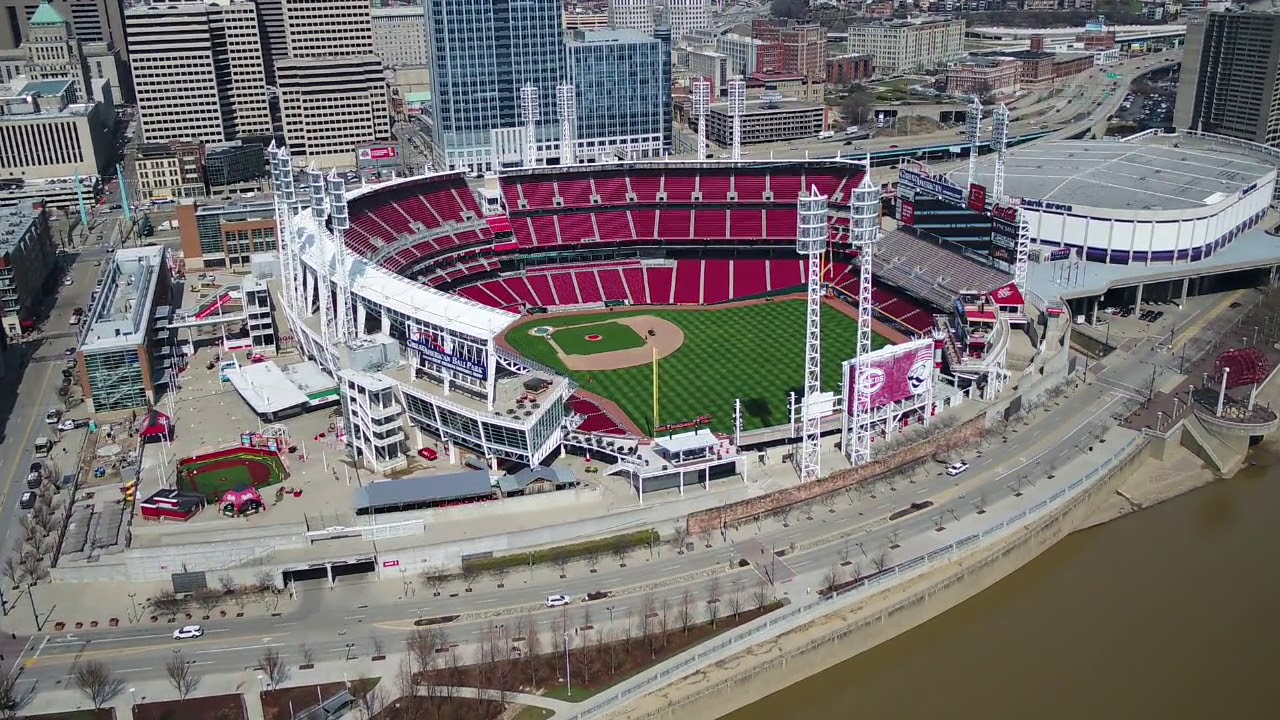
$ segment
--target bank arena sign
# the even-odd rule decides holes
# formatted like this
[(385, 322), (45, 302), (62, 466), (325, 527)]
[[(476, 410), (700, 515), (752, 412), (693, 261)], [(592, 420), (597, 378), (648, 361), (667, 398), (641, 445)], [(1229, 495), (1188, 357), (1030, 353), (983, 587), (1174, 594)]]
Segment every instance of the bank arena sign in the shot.
[(1051, 212), (1072, 213), (1074, 209), (1072, 205), (1025, 198), (1020, 202), (1024, 208)]

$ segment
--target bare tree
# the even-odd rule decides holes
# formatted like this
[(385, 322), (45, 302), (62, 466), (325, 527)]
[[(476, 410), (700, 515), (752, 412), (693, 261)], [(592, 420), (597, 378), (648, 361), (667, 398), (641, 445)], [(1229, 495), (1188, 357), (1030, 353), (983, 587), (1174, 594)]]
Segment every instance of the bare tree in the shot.
[(791, 518), (794, 512), (794, 506), (784, 506), (777, 513), (785, 528), (789, 526)]
[(38, 580), (43, 575), (42, 570), (43, 566), (42, 555), (34, 549), (26, 551), (22, 558), (22, 567), (27, 580), (33, 582)]
[(370, 687), (366, 685), (362, 694), (355, 694), (360, 709), (365, 719), (370, 720), (384, 709), (387, 698), (383, 688), (380, 684)]
[(370, 633), (370, 640), (372, 652), (372, 655), (379, 656), (384, 655), (385, 647), (384, 643), (381, 637), (375, 633)]
[(597, 568), (601, 559), (599, 551), (593, 549), (585, 555), (585, 561), (590, 573), (597, 573)]
[(439, 646), (438, 630), (434, 627), (430, 626), (421, 628), (416, 628), (406, 637), (406, 647), (413, 661), (415, 670), (420, 674), (424, 675), (435, 668), (436, 658), (436, 650)]
[(631, 551), (630, 547), (624, 543), (618, 542), (611, 549), (611, 555), (618, 563), (620, 567), (625, 567), (626, 563)]
[(480, 574), (478, 570), (472, 566), (468, 566), (464, 565), (462, 569), (461, 574), (467, 592), (470, 592), (474, 583), (478, 578)]
[(238, 585), (233, 576), (229, 574), (223, 574), (218, 577), (218, 581), (221, 589), (224, 594), (232, 594), (238, 589)]
[(86, 697), (93, 704), (95, 709), (101, 709), (103, 705), (117, 697), (124, 688), (124, 681), (116, 677), (104, 662), (93, 660), (86, 660), (75, 664), (72, 670), (73, 683)]
[(663, 598), (660, 607), (660, 615), (659, 619), (660, 625), (660, 632), (659, 639), (663, 648), (665, 648), (667, 644), (670, 632), (670, 603), (667, 598)]
[(255, 584), (260, 591), (273, 591), (276, 589), (275, 574), (271, 571), (264, 568), (258, 571), (255, 575)]
[(884, 549), (872, 558), (872, 564), (876, 572), (882, 572), (889, 564), (889, 553), (888, 549)]
[(439, 597), (443, 588), (447, 584), (449, 576), (447, 572), (443, 567), (436, 565), (422, 571), (421, 578), (424, 585), (431, 588), (434, 596)]
[(733, 615), (735, 622), (736, 622), (743, 607), (743, 599), (736, 582), (732, 586), (731, 594), (728, 597), (728, 609)]
[(683, 524), (677, 524), (673, 530), (670, 542), (677, 552), (683, 553), (689, 536), (689, 532), (687, 526)]
[(706, 548), (712, 548), (712, 541), (713, 533), (711, 529), (707, 528), (699, 532), (698, 535), (699, 542)]
[(397, 674), (397, 689), (402, 717), (413, 718), (423, 717), (423, 707), (431, 696), (433, 687), (426, 678), (421, 680), (422, 691), (425, 696), (419, 694), (419, 683), (415, 683), (413, 668), (409, 656), (403, 656), (400, 661)]
[(835, 513), (835, 506), (837, 499), (836, 493), (833, 492), (823, 495), (820, 499), (821, 504), (827, 509), (829, 513)]
[(18, 682), (21, 671), (16, 669), (14, 671), (0, 673), (0, 719), (9, 720), (18, 717), (18, 713), (28, 704), (34, 692), (34, 683), (25, 691), (19, 689)]
[(542, 640), (542, 635), (537, 624), (531, 619), (525, 645), (525, 658), (530, 681), (530, 687), (537, 688), (539, 664), (541, 660), (539, 656), (543, 653)]
[(755, 608), (758, 611), (763, 609), (770, 599), (770, 590), (769, 583), (762, 578), (760, 578), (753, 589), (752, 596)]
[(182, 608), (184, 604), (183, 600), (178, 598), (176, 594), (169, 590), (158, 593), (150, 599), (150, 605), (159, 615), (171, 617), (177, 614)]
[(302, 659), (303, 664), (313, 664), (315, 661), (315, 652), (307, 643), (300, 644), (298, 649), (300, 658)]
[(13, 587), (17, 587), (22, 577), (23, 570), (20, 561), (15, 555), (11, 553), (5, 557), (3, 563), (0, 563), (0, 573)]
[(706, 608), (707, 618), (712, 627), (715, 628), (720, 612), (720, 580), (719, 576), (712, 576), (708, 581), (705, 588)]
[(841, 581), (841, 568), (837, 565), (832, 565), (825, 573), (822, 579), (822, 588), (829, 594), (834, 594)]
[(217, 606), (221, 603), (222, 597), (218, 592), (211, 590), (204, 590), (196, 593), (194, 597), (195, 601), (202, 609), (206, 618), (210, 615)]
[(570, 558), (566, 555), (558, 555), (553, 559), (553, 564), (557, 569), (561, 578), (567, 577), (567, 568), (570, 563)]
[(495, 580), (498, 588), (502, 588), (505, 587), (505, 582), (511, 571), (509, 567), (504, 566), (500, 566), (491, 570), (491, 574)]
[(170, 655), (165, 666), (167, 677), (179, 695), (179, 699), (185, 700), (198, 686), (200, 678), (194, 671), (194, 661), (189, 661), (184, 658), (181, 653)]
[(289, 668), (280, 654), (275, 648), (268, 648), (258, 659), (258, 663), (265, 675), (271, 688), (275, 689), (289, 678)]

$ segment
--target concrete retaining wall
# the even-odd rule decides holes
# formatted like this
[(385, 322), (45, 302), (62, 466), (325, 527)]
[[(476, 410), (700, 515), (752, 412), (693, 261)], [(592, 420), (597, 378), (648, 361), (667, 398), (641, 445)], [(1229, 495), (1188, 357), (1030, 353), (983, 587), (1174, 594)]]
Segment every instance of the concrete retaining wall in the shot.
[(760, 496), (689, 514), (687, 523), (690, 533), (696, 534), (705, 530), (714, 530), (774, 512), (785, 507), (840, 491), (918, 461), (978, 441), (985, 435), (987, 423), (985, 416), (979, 416), (946, 432), (905, 448), (887, 457), (858, 467), (842, 470), (812, 482), (787, 488)]
[[(682, 701), (670, 704), (659, 711), (644, 712), (626, 709), (601, 715), (615, 720), (648, 720), (652, 718), (678, 718), (682, 720), (709, 720), (723, 716), (878, 645), (942, 613), (987, 588), (1023, 566), (1087, 520), (1095, 507), (1118, 488), (1130, 469), (1143, 458), (1139, 444), (1124, 461), (1111, 468), (1107, 476), (1055, 514), (1040, 521), (1008, 542), (940, 568), (924, 578), (929, 585), (879, 612), (853, 610), (847, 623), (813, 639), (803, 640), (801, 634), (835, 621), (828, 616), (731, 661), (733, 665), (744, 666), (748, 656), (761, 660), (711, 687), (694, 690)], [(873, 606), (876, 597), (885, 597), (902, 589), (890, 586), (858, 607)], [(709, 669), (694, 675), (694, 683), (717, 670)]]

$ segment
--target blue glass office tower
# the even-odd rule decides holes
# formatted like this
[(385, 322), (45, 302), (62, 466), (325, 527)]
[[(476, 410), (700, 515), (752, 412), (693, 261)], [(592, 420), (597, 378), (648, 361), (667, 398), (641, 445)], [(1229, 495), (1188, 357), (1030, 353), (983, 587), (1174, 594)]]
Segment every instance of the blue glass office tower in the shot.
[(662, 157), (670, 152), (670, 47), (662, 41), (634, 30), (606, 30), (602, 31), (574, 31), (567, 42), (568, 66), (576, 94), (577, 157), (584, 161), (599, 160), (607, 156), (634, 159)]
[(531, 83), (540, 89), (540, 148), (549, 157), (557, 155), (558, 122), (556, 110), (556, 87), (564, 77), (564, 48), (562, 24), (562, 0), (427, 0), (424, 4), (428, 60), (432, 75), (431, 122), (436, 167), (481, 171), (520, 164), (524, 141), (524, 124), (520, 109), (520, 88)]

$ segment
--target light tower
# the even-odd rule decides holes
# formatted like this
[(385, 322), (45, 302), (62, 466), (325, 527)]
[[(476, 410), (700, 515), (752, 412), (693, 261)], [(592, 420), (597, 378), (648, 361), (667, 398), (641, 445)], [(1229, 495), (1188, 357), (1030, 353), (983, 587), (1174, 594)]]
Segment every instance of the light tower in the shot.
[(1014, 271), (1014, 282), (1018, 289), (1025, 294), (1027, 290), (1026, 281), (1028, 269), (1031, 232), (1028, 218), (1020, 199), (1014, 204), (1017, 214), (1017, 220), (1018, 232)]
[(710, 100), (710, 82), (704, 78), (696, 78), (691, 85), (691, 99), (693, 112), (698, 121), (698, 160), (706, 160), (708, 146), (707, 135), (707, 116)]
[(992, 137), (992, 147), (996, 158), (993, 179), (991, 196), (998, 201), (1004, 195), (1004, 176), (1008, 134), (1009, 116), (1007, 107), (1002, 103), (993, 110)]
[(728, 100), (729, 108), (732, 118), (732, 144), (731, 157), (733, 161), (741, 160), (742, 132), (743, 117), (745, 113), (745, 107), (746, 85), (744, 80), (739, 77), (729, 81), (728, 86)]
[(822, 258), (826, 250), (828, 233), (828, 198), (820, 193), (814, 186), (806, 193), (802, 193), (798, 201), (798, 228), (796, 244), (797, 252), (806, 257), (808, 262), (807, 285), (807, 309), (804, 394), (801, 404), (802, 420), (802, 437), (799, 452), (794, 454), (799, 477), (802, 482), (814, 481), (821, 476), (820, 459), (820, 428), (821, 414), (816, 404), (820, 391), (821, 358), (820, 319), (822, 292)]
[(535, 85), (526, 85), (520, 89), (521, 109), (526, 131), (524, 163), (526, 167), (532, 167), (536, 165), (537, 149), (537, 125), (540, 118), (540, 103), (538, 89)]
[(310, 314), (310, 298), (306, 291), (306, 271), (302, 266), (297, 239), (286, 232), (286, 227), (291, 233), (296, 217), (304, 211), (304, 206), (308, 205), (309, 199), (306, 189), (299, 191), (296, 187), (291, 157), (287, 146), (280, 146), (277, 160), (281, 175), (279, 194), (286, 223), (277, 230), (279, 236), (286, 239), (281, 251), (282, 260), (288, 263), (292, 284), (290, 292), (294, 313)]
[(967, 184), (966, 189), (975, 181), (977, 160), (979, 152), (979, 143), (983, 106), (975, 95), (966, 110), (966, 137), (970, 145)]
[(294, 200), (291, 169), (286, 165), (281, 167), (281, 150), (273, 141), (268, 149), (270, 170), (271, 170), (274, 208), (277, 225), (277, 255), (281, 270), (281, 277), (283, 289), (282, 298), (286, 311), (294, 310), (294, 282), (292, 261), (289, 255), (292, 245), (290, 234), (291, 220), (289, 202)]
[(348, 209), (343, 181), (332, 169), (326, 180), (330, 212), (330, 225), (335, 241), (336, 247), (334, 259), (335, 268), (336, 316), (336, 341), (343, 342), (356, 340), (357, 334), (352, 297), (349, 258), (345, 242), (345, 232), (349, 225)]
[(880, 189), (871, 181), (871, 166), (868, 158), (865, 172), (859, 184), (850, 194), (850, 241), (859, 261), (857, 352), (854, 362), (854, 372), (848, 388), (850, 406), (842, 446), (851, 464), (857, 466), (869, 462), (872, 431), (871, 392), (866, 392), (862, 380), (866, 374), (865, 358), (871, 353), (872, 291), (872, 264), (874, 253), (880, 234)]
[[(317, 270), (315, 284), (320, 315), (321, 336), (328, 342), (334, 339), (334, 316), (332, 289), (326, 268)], [(322, 226), (327, 215), (327, 191), (323, 173), (317, 169), (313, 163), (307, 169), (311, 211), (318, 226)]]
[(571, 84), (562, 84), (557, 86), (557, 106), (560, 123), (561, 163), (566, 166), (575, 164), (576, 146), (576, 102), (575, 87)]

